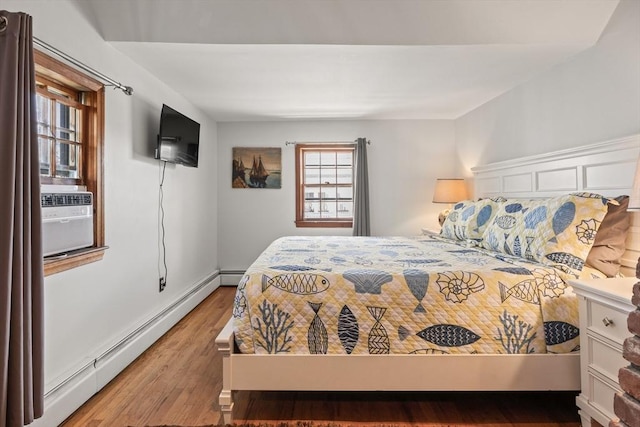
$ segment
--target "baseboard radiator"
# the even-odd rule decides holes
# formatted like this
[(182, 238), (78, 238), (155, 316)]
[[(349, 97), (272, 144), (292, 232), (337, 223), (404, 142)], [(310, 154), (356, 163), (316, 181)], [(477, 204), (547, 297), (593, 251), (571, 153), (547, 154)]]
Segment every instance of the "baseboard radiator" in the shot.
[(34, 421), (29, 427), (45, 427), (53, 425), (58, 425), (101, 389), (127, 366), (148, 348), (220, 285), (220, 271), (216, 270), (196, 284), (160, 312), (153, 316), (112, 346), (65, 378), (45, 393), (45, 411), (43, 417)]
[(240, 280), (245, 273), (246, 270), (220, 270), (221, 282), (221, 286), (237, 286)]

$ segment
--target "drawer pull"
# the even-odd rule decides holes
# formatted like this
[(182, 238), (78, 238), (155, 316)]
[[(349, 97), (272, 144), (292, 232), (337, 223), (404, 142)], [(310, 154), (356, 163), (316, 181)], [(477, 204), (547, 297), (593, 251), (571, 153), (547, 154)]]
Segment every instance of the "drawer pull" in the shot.
[(607, 327), (614, 324), (613, 320), (609, 319), (608, 317), (604, 317), (602, 320), (603, 323), (605, 327)]

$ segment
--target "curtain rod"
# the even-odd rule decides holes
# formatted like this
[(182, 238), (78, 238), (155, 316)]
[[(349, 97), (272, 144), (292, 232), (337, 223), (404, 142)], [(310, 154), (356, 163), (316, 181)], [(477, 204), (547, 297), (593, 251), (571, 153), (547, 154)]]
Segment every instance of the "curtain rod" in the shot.
[[(323, 144), (330, 145), (351, 144), (356, 144), (357, 140), (355, 141), (346, 141), (342, 142), (338, 141), (330, 142), (307, 142), (291, 141), (287, 141), (286, 140), (285, 145), (308, 144)], [(371, 140), (367, 140), (367, 145), (371, 144)]]
[(126, 86), (110, 78), (88, 66), (76, 59), (72, 57), (52, 46), (33, 36), (33, 44), (38, 46), (56, 55), (73, 64), (81, 69), (106, 82), (110, 85), (122, 90), (127, 95), (132, 95), (134, 89), (130, 86)]

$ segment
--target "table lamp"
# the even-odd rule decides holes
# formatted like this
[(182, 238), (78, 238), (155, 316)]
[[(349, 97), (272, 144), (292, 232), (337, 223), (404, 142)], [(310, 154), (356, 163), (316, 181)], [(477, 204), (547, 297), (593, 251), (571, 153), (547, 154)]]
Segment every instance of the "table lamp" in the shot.
[[(433, 203), (445, 203), (449, 205), (446, 209), (440, 212), (438, 219), (441, 227), (450, 211), (451, 205), (467, 198), (467, 192), (465, 180), (461, 178), (453, 178), (451, 179), (437, 179), (434, 191)], [(639, 205), (640, 203), (640, 193), (639, 195)]]

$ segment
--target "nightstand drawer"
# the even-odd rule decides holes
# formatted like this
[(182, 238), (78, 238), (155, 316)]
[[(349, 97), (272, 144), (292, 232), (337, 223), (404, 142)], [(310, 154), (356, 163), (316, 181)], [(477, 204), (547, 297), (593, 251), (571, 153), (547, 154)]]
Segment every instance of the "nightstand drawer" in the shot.
[[(589, 328), (603, 336), (605, 336), (622, 345), (623, 341), (630, 335), (627, 325), (627, 319), (630, 312), (623, 312), (606, 305), (600, 303), (596, 301), (589, 301), (590, 310), (589, 323)], [(604, 325), (608, 322), (608, 326)]]
[(618, 373), (620, 368), (629, 365), (622, 355), (623, 341), (633, 334), (628, 331), (627, 323), (629, 313), (637, 308), (631, 303), (636, 277), (628, 278), (592, 279), (573, 280), (569, 281), (579, 299), (581, 346), (580, 350), (581, 362), (581, 393), (576, 399), (582, 421), (584, 427), (596, 425), (608, 426), (611, 420), (618, 420), (614, 413), (613, 404), (615, 394), (619, 392)]
[(630, 364), (623, 357), (620, 350), (614, 348), (596, 339), (588, 337), (590, 350), (589, 355), (590, 359), (588, 364), (595, 370), (608, 377), (614, 382), (618, 383), (618, 373), (619, 369)]
[(617, 418), (614, 413), (613, 405), (614, 395), (620, 391), (594, 376), (590, 375), (591, 389), (591, 395), (589, 400), (592, 405), (601, 411), (610, 419), (615, 419)]

